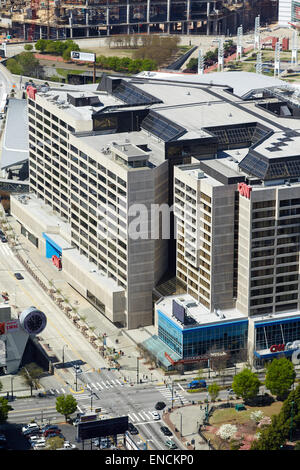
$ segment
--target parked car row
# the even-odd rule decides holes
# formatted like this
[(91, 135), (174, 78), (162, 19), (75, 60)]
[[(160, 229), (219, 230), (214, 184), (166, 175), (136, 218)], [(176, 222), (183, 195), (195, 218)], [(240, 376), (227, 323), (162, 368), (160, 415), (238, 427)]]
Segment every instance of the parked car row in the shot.
[[(62, 433), (60, 428), (56, 425), (47, 424), (41, 427), (36, 423), (30, 423), (22, 427), (22, 433), (24, 437), (28, 438), (29, 441), (32, 448), (37, 449), (46, 447), (47, 440), (53, 437), (59, 437), (64, 440), (65, 439)], [(68, 448), (68, 449), (77, 447), (67, 441), (65, 441), (63, 448)]]
[(1, 432), (0, 435), (0, 450), (6, 450), (7, 448), (7, 440), (5, 434)]
[(3, 231), (1, 229), (0, 231), (0, 240), (4, 243), (8, 242), (7, 241), (7, 240)]

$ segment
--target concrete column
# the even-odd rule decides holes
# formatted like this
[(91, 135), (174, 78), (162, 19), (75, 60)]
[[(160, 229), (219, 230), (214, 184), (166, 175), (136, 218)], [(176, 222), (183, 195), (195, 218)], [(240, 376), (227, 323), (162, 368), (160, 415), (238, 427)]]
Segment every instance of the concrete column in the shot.
[(187, 0), (187, 31), (186, 31), (188, 35), (190, 32), (190, 27), (189, 29), (190, 24), (190, 20), (191, 6), (191, 1), (189, 0)]
[(210, 4), (211, 3), (207, 2), (207, 29), (206, 34), (209, 35), (210, 33), (210, 22), (209, 18), (210, 12)]
[(127, 0), (127, 4), (126, 19), (127, 25), (130, 25), (130, 7), (129, 0)]
[(106, 12), (106, 18), (107, 32), (107, 36), (111, 35), (110, 34), (109, 21), (109, 7), (107, 7)]
[(42, 26), (40, 26), (40, 39), (42, 39)]
[(147, 11), (146, 15), (147, 27), (147, 34), (151, 33), (150, 32), (150, 1), (152, 0), (147, 0)]

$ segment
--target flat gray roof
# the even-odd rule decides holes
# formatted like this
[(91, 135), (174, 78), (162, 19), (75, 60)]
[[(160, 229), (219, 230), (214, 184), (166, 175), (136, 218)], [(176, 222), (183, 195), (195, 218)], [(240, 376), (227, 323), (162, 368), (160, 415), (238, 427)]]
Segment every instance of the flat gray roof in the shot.
[(9, 98), (6, 122), (5, 126), (1, 156), (1, 169), (9, 168), (27, 161), (29, 157), (28, 140), (27, 108), (27, 101), (23, 99)]

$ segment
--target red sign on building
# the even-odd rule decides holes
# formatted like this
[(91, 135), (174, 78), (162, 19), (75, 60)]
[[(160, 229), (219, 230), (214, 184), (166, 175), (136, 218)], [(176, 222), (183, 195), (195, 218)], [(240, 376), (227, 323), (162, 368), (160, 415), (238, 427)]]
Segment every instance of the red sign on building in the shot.
[(61, 269), (62, 268), (61, 259), (55, 255), (52, 256), (52, 261), (55, 266), (59, 269)]
[(238, 190), (241, 195), (249, 199), (250, 199), (251, 195), (252, 187), (248, 185), (245, 183), (238, 183)]
[(6, 322), (5, 326), (6, 328), (6, 333), (8, 332), (15, 331), (19, 329), (19, 321), (17, 320), (13, 321), (10, 321)]
[(283, 344), (280, 344), (276, 345), (272, 345), (270, 348), (270, 352), (274, 353), (275, 352), (284, 351), (285, 349), (285, 345)]
[(35, 97), (37, 90), (35, 87), (29, 85), (26, 89), (28, 97), (33, 100), (35, 100)]

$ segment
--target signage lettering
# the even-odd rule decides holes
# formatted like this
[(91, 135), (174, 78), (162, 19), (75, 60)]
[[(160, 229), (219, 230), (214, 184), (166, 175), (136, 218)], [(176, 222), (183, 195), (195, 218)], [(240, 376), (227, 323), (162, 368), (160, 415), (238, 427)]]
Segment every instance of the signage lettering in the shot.
[(238, 190), (240, 194), (248, 199), (250, 199), (252, 189), (253, 188), (245, 183), (238, 183)]
[(270, 352), (274, 353), (275, 352), (283, 351), (285, 350), (285, 346), (284, 344), (281, 344), (277, 345), (272, 345), (270, 348)]
[(6, 322), (6, 330), (7, 332), (13, 330), (17, 330), (19, 327), (19, 322), (17, 321), (8, 321), (10, 322)]
[(29, 85), (26, 89), (28, 97), (32, 99), (33, 100), (35, 100), (35, 97), (37, 90), (35, 87)]
[(52, 256), (52, 261), (55, 266), (59, 269), (61, 269), (62, 265), (61, 267), (61, 259), (59, 258), (55, 255)]

